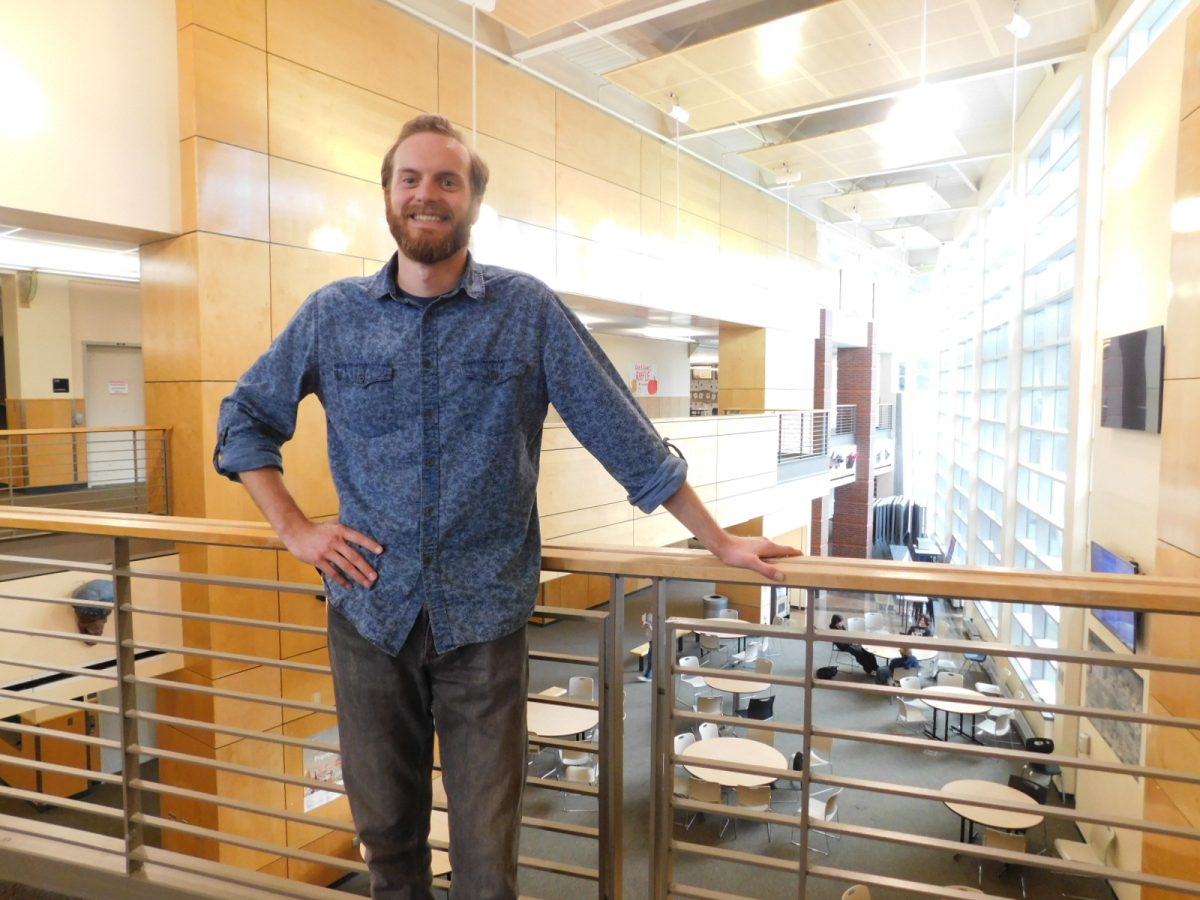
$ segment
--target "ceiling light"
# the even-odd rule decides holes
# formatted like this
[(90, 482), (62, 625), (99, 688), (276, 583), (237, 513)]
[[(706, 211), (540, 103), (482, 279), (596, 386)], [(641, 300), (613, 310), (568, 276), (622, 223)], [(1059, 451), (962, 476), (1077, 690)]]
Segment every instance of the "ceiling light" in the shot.
[(1022, 40), (1028, 38), (1031, 32), (1031, 23), (1019, 13), (1018, 8), (1014, 8), (1012, 18), (1008, 24), (1004, 26), (1005, 30), (1009, 32), (1017, 39)]
[(495, 0), (461, 0), (461, 1), (483, 12), (490, 13), (494, 12), (496, 3)]
[(673, 97), (673, 102), (668, 111), (668, 115), (673, 119), (681, 124), (687, 124), (690, 119), (690, 112), (685, 108), (680, 105)]
[(802, 172), (799, 170), (793, 170), (786, 162), (778, 169), (773, 172), (776, 185), (783, 185), (793, 183), (802, 180)]

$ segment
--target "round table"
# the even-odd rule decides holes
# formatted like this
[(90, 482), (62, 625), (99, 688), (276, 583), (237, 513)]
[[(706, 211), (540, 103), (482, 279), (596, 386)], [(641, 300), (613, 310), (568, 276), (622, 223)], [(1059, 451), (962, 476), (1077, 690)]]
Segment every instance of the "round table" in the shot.
[(528, 701), (527, 706), (527, 731), (541, 737), (562, 737), (584, 734), (596, 726), (599, 720), (599, 709)]
[(697, 778), (729, 787), (762, 786), (776, 781), (774, 776), (756, 775), (709, 768), (701, 764), (703, 760), (786, 769), (788, 765), (783, 753), (773, 747), (759, 741), (735, 737), (717, 737), (692, 743), (679, 756), (681, 763), (690, 774)]
[[(863, 644), (864, 649), (876, 656), (886, 661), (899, 656), (899, 647), (905, 646), (902, 640), (894, 644)], [(911, 648), (912, 656), (922, 663), (935, 658), (940, 654), (936, 648), (925, 647)]]
[[(1022, 812), (978, 806), (962, 801), (944, 801), (945, 805), (953, 812), (960, 816), (960, 839), (970, 840), (974, 829), (966, 827), (968, 823), (1009, 831), (1023, 831), (1040, 824), (1044, 821), (1044, 815), (1036, 811)], [(949, 782), (943, 786), (943, 790), (966, 795), (972, 795), (985, 800), (993, 800), (1037, 808), (1039, 804), (1028, 795), (1005, 784), (978, 779), (966, 779)]]
[(711, 676), (703, 676), (705, 682), (712, 688), (731, 694), (733, 699), (733, 715), (737, 713), (739, 706), (741, 693), (755, 693), (767, 690), (771, 687), (770, 683), (748, 680), (743, 680), (713, 675)]
[[(950, 714), (957, 714), (960, 718), (960, 725), (957, 731), (972, 740), (978, 742), (974, 737), (974, 721), (976, 716), (986, 713), (994, 704), (993, 699), (981, 693), (968, 688), (946, 685), (933, 685), (923, 689), (921, 700), (933, 709), (934, 715), (928, 735), (934, 739), (948, 740)], [(970, 715), (972, 719), (972, 731), (969, 735), (961, 728), (961, 716)], [(939, 711), (944, 713), (945, 721), (942, 738), (938, 738), (936, 726)]]

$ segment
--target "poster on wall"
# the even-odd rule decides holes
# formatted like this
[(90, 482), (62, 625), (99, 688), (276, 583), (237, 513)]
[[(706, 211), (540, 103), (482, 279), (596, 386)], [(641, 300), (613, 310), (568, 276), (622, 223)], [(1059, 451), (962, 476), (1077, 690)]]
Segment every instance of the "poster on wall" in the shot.
[(634, 364), (634, 375), (630, 383), (631, 389), (635, 396), (653, 396), (658, 394), (659, 386), (656, 364), (651, 363), (647, 364)]
[[(1086, 704), (1093, 707), (1131, 712), (1143, 711), (1144, 680), (1134, 669), (1090, 664), (1087, 668)], [(1142, 729), (1139, 723), (1098, 718), (1091, 718), (1092, 724), (1122, 762), (1138, 766), (1141, 762), (1141, 745)], [(1112, 654), (1111, 648), (1089, 628), (1088, 637), (1088, 649), (1095, 654)]]
[[(342, 785), (342, 767), (340, 753), (309, 748), (303, 748), (303, 757), (304, 777), (331, 784)], [(340, 792), (324, 790), (311, 786), (304, 786), (304, 809), (307, 813), (343, 796)], [(315, 742), (338, 744), (338, 730), (335, 726), (312, 736), (311, 740)]]

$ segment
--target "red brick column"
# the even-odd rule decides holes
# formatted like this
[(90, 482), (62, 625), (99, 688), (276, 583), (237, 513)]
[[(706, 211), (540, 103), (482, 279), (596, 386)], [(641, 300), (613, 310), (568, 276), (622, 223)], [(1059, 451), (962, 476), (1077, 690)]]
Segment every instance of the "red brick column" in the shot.
[(868, 324), (868, 345), (864, 348), (843, 348), (838, 351), (837, 404), (854, 404), (857, 408), (855, 436), (857, 451), (854, 482), (837, 487), (832, 530), (829, 539), (829, 555), (854, 558), (868, 558), (872, 540), (872, 506), (874, 498), (874, 480), (872, 474), (873, 449), (872, 444), (877, 404), (873, 391), (873, 327)]

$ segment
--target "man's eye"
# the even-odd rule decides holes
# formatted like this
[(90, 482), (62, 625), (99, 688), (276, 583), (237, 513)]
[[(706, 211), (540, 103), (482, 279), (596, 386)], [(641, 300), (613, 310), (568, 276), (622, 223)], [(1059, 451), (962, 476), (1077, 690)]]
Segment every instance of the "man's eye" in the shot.
[(456, 179), (451, 178), (443, 179), (442, 184), (443, 188), (448, 189), (453, 189), (457, 187), (458, 183)]

